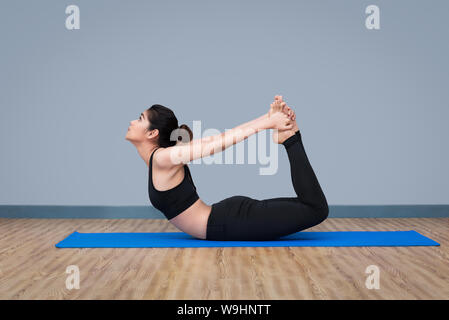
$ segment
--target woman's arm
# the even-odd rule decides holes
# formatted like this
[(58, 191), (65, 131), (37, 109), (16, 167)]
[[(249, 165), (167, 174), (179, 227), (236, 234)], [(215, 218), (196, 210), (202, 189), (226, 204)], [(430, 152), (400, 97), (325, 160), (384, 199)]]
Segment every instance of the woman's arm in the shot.
[(267, 113), (255, 119), (242, 124), (232, 129), (216, 135), (193, 140), (187, 143), (183, 143), (170, 147), (164, 149), (158, 152), (157, 161), (159, 165), (166, 168), (184, 164), (197, 159), (209, 156), (217, 152), (222, 152), (227, 148), (242, 141), (252, 135), (266, 129), (275, 129), (282, 130), (291, 129), (292, 123), (285, 114), (281, 112), (270, 115)]

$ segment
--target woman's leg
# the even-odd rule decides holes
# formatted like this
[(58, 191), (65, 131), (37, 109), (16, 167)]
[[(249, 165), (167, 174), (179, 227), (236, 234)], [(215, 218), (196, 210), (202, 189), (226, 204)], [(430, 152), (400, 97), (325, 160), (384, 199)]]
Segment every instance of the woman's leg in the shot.
[(299, 130), (296, 134), (285, 140), (283, 144), (288, 154), (291, 170), (291, 177), (297, 197), (287, 197), (259, 200), (254, 199), (244, 196), (234, 196), (223, 200), (213, 205), (213, 210), (209, 219), (207, 240), (216, 240), (258, 241), (273, 240), (314, 226), (325, 220), (328, 215), (328, 204), (306, 155)]
[(297, 130), (296, 134), (287, 139), (282, 143), (287, 151), (291, 169), (291, 177), (297, 197), (287, 197), (257, 200), (241, 196), (227, 200), (229, 209), (226, 218), (226, 240), (269, 240), (295, 233), (314, 226), (325, 220), (328, 215), (328, 204), (306, 154), (302, 142), (301, 134)]
[(328, 206), (326, 198), (322, 190), (315, 174), (310, 164), (303, 145), (301, 134), (298, 129), (294, 135), (287, 139), (282, 143), (286, 149), (290, 163), (292, 183), (295, 191), (298, 197), (297, 200), (304, 204), (314, 208), (320, 209), (327, 214)]

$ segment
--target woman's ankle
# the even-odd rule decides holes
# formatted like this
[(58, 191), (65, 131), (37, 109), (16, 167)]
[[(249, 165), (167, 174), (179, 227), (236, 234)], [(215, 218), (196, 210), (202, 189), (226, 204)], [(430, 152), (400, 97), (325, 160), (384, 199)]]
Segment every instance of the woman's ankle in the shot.
[(285, 148), (289, 148), (292, 145), (298, 141), (299, 141), (299, 131), (295, 132), (292, 132), (291, 136), (284, 140), (282, 143), (285, 147)]

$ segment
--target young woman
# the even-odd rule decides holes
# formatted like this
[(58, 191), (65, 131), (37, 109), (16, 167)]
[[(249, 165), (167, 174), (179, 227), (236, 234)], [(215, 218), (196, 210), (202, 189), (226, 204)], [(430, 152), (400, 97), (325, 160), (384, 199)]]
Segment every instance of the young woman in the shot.
[[(306, 154), (293, 110), (286, 105), (281, 96), (275, 96), (275, 100), (266, 114), (218, 135), (194, 140), (192, 132), (185, 124), (178, 126), (178, 120), (169, 108), (156, 104), (143, 112), (137, 120), (131, 121), (127, 134), (126, 139), (135, 145), (139, 154), (149, 167), (149, 178), (148, 187), (149, 197), (154, 207), (161, 211), (173, 225), (182, 231), (200, 239), (213, 240), (231, 240), (256, 241), (271, 240), (315, 226), (325, 220), (328, 215), (328, 204)], [(208, 206), (199, 198), (188, 167), (188, 162), (220, 152), (254, 134), (267, 129), (273, 129), (273, 138), (274, 142), (284, 145), (289, 159), (293, 186), (297, 196), (259, 200), (240, 195), (227, 198)], [(188, 133), (187, 142), (184, 133)], [(183, 141), (177, 141), (181, 136)]]

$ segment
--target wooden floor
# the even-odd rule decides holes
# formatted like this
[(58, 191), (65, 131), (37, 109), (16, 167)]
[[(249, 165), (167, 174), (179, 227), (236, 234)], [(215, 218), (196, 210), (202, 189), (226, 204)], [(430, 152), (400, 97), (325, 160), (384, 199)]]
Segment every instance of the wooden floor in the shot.
[[(402, 218), (390, 219), (368, 218), (360, 219), (334, 218), (306, 231), (364, 231), (414, 230), (438, 242), (442, 246), (424, 247), (279, 247), (209, 248), (105, 248), (59, 249), (54, 246), (74, 231), (83, 232), (175, 232), (180, 231), (165, 220), (110, 219), (0, 219), (0, 299), (199, 299), (269, 299), (282, 300), (305, 299), (449, 299), (449, 218)], [(66, 289), (66, 268), (70, 265), (78, 265), (80, 272), (80, 289)], [(369, 265), (377, 265), (380, 271), (380, 289), (368, 289), (364, 283), (369, 275), (364, 272)]]

